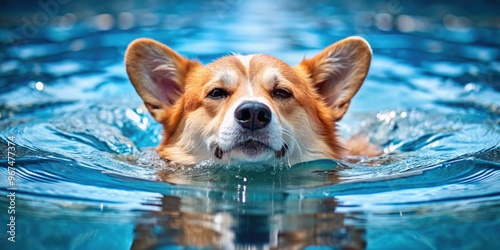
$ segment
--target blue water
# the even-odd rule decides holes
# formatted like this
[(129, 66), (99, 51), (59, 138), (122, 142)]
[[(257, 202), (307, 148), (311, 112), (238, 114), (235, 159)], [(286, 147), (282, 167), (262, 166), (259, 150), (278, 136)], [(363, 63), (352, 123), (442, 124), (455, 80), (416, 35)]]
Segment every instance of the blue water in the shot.
[[(125, 3), (117, 1), (62, 2), (48, 11), (40, 5), (22, 1), (6, 2), (0, 10), (0, 222), (0, 249), (180, 249), (184, 247), (226, 249), (244, 248), (327, 249), (499, 249), (500, 245), (500, 29), (498, 25), (499, 5), (492, 2), (454, 2), (372, 1), (337, 1), (333, 3), (318, 1), (229, 1), (138, 1)], [(172, 170), (161, 161), (153, 148), (159, 143), (161, 128), (141, 106), (141, 101), (126, 77), (123, 57), (127, 44), (137, 37), (149, 37), (164, 42), (183, 55), (206, 63), (232, 52), (272, 54), (293, 65), (334, 42), (351, 35), (361, 35), (371, 43), (374, 55), (368, 78), (338, 128), (344, 136), (362, 134), (384, 148), (384, 156), (369, 158), (351, 158), (341, 161), (324, 159), (290, 167), (272, 167), (255, 170), (201, 165), (193, 169)], [(15, 223), (14, 237), (9, 233), (11, 220)], [(15, 188), (14, 208), (10, 196), (11, 188)], [(9, 210), (15, 210), (15, 220), (10, 219)], [(43, 12), (51, 20), (43, 24)]]

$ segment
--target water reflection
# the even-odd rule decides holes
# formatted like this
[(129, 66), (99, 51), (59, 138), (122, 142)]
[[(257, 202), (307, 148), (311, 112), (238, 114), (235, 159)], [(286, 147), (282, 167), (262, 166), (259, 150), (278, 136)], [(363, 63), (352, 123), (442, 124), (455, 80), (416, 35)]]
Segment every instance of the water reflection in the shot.
[[(160, 211), (150, 213), (138, 219), (139, 223), (134, 228), (135, 237), (131, 249), (155, 249), (164, 246), (180, 245), (181, 246), (223, 249), (256, 248), (283, 249), (302, 249), (308, 246), (325, 246), (344, 249), (363, 249), (367, 246), (364, 237), (364, 230), (348, 224), (349, 219), (344, 214), (335, 212), (337, 201), (333, 198), (297, 200), (276, 199), (260, 205), (260, 209), (256, 212), (252, 204), (232, 204), (236, 201), (220, 200), (213, 200), (204, 198), (168, 196), (161, 198)], [(222, 211), (215, 209), (214, 203), (223, 203), (227, 207), (236, 207), (235, 211)]]

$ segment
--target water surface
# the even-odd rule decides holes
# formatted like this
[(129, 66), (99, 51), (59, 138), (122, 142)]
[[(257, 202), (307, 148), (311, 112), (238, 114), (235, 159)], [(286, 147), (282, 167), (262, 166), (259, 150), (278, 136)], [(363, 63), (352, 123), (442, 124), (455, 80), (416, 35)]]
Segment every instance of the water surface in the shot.
[[(233, 249), (237, 247), (331, 249), (494, 249), (499, 247), (500, 217), (500, 35), (497, 5), (488, 2), (448, 4), (428, 1), (425, 6), (409, 1), (377, 1), (370, 4), (354, 1), (327, 3), (319, 1), (276, 1), (196, 1), (188, 3), (177, 1), (141, 1), (124, 3), (117, 1), (60, 4), (48, 22), (27, 33), (25, 20), (32, 20), (43, 7), (22, 2), (6, 4), (1, 12), (0, 47), (0, 209), (1, 224), (9, 223), (9, 142), (15, 146), (15, 243), (8, 242), (7, 226), (0, 235), (1, 249), (154, 249), (192, 247)], [(374, 55), (368, 78), (338, 128), (344, 137), (361, 134), (384, 148), (385, 155), (373, 158), (352, 158), (341, 161), (324, 159), (290, 167), (270, 167), (256, 170), (221, 166), (203, 166), (171, 172), (153, 151), (160, 139), (161, 128), (141, 106), (141, 101), (126, 76), (122, 57), (128, 43), (137, 37), (149, 37), (164, 42), (182, 54), (206, 63), (233, 52), (272, 54), (293, 65), (306, 56), (312, 56), (328, 45), (350, 35), (361, 35), (371, 43)]]

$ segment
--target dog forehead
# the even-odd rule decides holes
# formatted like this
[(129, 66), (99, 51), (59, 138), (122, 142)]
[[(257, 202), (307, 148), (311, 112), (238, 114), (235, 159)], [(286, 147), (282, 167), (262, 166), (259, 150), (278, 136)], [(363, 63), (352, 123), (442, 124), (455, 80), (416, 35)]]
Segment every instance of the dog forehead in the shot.
[(227, 56), (217, 59), (206, 66), (214, 72), (226, 72), (233, 71), (240, 74), (245, 74), (246, 70), (246, 69), (241, 62), (236, 56), (232, 55), (231, 56)]
[(282, 71), (288, 71), (291, 69), (288, 65), (277, 58), (271, 56), (259, 54), (241, 55), (237, 54), (220, 58), (206, 66), (213, 72), (213, 80), (217, 81), (220, 80), (228, 84), (236, 84), (241, 78), (253, 80), (257, 77), (265, 82), (272, 82), (274, 78), (280, 76)]

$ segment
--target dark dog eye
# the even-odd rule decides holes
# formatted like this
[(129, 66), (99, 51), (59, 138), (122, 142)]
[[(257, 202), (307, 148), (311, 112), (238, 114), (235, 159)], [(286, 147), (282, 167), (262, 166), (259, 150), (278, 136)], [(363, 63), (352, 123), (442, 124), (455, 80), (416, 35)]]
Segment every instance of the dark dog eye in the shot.
[(229, 95), (228, 92), (223, 89), (219, 88), (215, 88), (208, 93), (207, 97), (214, 99), (221, 99), (227, 97)]
[(292, 97), (292, 93), (287, 90), (283, 89), (274, 89), (271, 94), (274, 97), (276, 97), (284, 99), (288, 99)]

